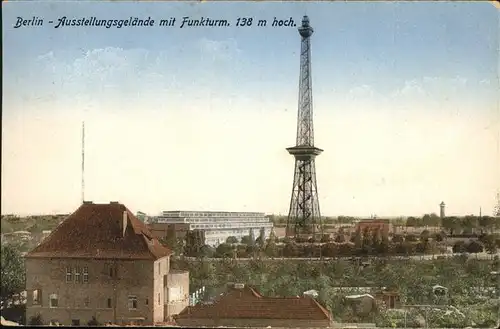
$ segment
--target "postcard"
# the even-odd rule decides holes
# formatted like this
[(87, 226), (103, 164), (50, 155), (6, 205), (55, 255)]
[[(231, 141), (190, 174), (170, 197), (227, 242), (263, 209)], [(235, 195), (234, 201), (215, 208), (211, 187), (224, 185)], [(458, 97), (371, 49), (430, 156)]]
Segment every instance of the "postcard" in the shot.
[(494, 300), (500, 242), (500, 112), (498, 4), (490, 2), (274, 2), (260, 1), (110, 2), (3, 1), (2, 246), (11, 246), (10, 273), (24, 273), (13, 278), (2, 301), (25, 297), (24, 320), (15, 316), (6, 320), (27, 324), (101, 325), (106, 324), (175, 324), (183, 326), (324, 327), (366, 323), (382, 327), (494, 326), (498, 321), (498, 300)]

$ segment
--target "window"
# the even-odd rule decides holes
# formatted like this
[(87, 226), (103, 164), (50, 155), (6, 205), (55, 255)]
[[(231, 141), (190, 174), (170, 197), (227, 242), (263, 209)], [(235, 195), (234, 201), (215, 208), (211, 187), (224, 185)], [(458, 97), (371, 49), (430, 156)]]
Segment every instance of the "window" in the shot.
[(72, 281), (72, 271), (71, 267), (67, 267), (66, 270), (66, 281), (67, 283)]
[(80, 268), (78, 267), (75, 268), (75, 274), (74, 272), (75, 277), (75, 281), (76, 283), (80, 283)]
[(148, 305), (148, 301), (149, 302), (147, 297), (145, 300), (145, 305)]
[(80, 326), (80, 320), (78, 319), (73, 319), (72, 322), (72, 326)]
[(35, 305), (40, 305), (41, 298), (41, 290), (39, 289), (35, 289), (37, 290), (33, 290), (32, 295), (32, 304)]
[(135, 296), (128, 296), (128, 306), (129, 310), (133, 310), (137, 309), (137, 297)]
[(107, 300), (107, 308), (112, 308), (112, 300), (113, 299), (109, 298)]
[(83, 267), (83, 281), (84, 283), (88, 283), (89, 279), (88, 272), (88, 267)]
[(117, 268), (114, 266), (109, 266), (109, 269), (108, 270), (110, 278), (117, 278)]
[(395, 296), (390, 296), (389, 303), (390, 304), (389, 307), (390, 309), (394, 309), (395, 307)]
[(89, 307), (90, 303), (90, 299), (89, 297), (85, 297), (84, 300), (84, 307), (87, 307), (85, 308)]
[(52, 308), (57, 308), (58, 306), (58, 298), (57, 294), (51, 294), (49, 297), (49, 307)]
[(158, 305), (161, 305), (160, 293), (158, 293)]

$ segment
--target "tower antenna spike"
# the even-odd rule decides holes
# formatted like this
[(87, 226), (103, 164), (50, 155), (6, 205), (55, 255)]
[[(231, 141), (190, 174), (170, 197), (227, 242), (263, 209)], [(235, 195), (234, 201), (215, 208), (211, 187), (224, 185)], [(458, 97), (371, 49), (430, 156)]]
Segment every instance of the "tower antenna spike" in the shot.
[(323, 150), (314, 146), (313, 112), (312, 91), (311, 64), (311, 43), (310, 38), (314, 31), (310, 24), (308, 16), (303, 16), (302, 25), (297, 29), (301, 37), (300, 70), (297, 127), (296, 145), (286, 150), (295, 157), (295, 171), (286, 232), (286, 236), (290, 237), (309, 236), (315, 236), (322, 233), (321, 217), (318, 197), (315, 166), (315, 159)]

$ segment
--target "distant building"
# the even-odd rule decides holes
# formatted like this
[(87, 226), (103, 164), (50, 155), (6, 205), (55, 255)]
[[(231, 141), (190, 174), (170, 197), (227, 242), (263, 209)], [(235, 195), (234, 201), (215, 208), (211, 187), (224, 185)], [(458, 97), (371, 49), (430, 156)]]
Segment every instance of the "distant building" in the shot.
[(362, 220), (356, 223), (355, 230), (359, 230), (358, 229), (362, 232), (366, 230), (367, 229), (372, 232), (378, 229), (383, 236), (387, 236), (390, 234), (388, 233), (392, 231), (392, 225), (389, 220), (377, 219), (372, 219), (368, 220)]
[(168, 225), (175, 224), (175, 232), (180, 231), (184, 232), (196, 230), (200, 230), (204, 232), (205, 240), (205, 244), (215, 246), (226, 241), (228, 237), (233, 236), (240, 240), (245, 236), (254, 236), (255, 239), (259, 237), (262, 230), (265, 238), (269, 237), (273, 227), (273, 223), (266, 217), (264, 213), (248, 212), (214, 212), (192, 211), (164, 211), (162, 215), (152, 217), (152, 222), (155, 224), (150, 227), (155, 231), (167, 231)]
[(330, 313), (313, 298), (308, 296), (300, 297), (264, 297), (253, 289), (243, 284), (234, 284), (231, 288), (209, 304), (203, 303), (188, 307), (173, 318), (179, 326), (199, 327), (203, 326), (210, 327), (226, 326), (237, 327), (282, 327), (305, 328), (326, 328), (332, 326), (333, 322)]
[(370, 300), (382, 302), (385, 304), (388, 309), (398, 309), (402, 306), (400, 298), (400, 293), (397, 289), (384, 287), (332, 287), (332, 290), (337, 294), (339, 294), (352, 301), (360, 301), (361, 303), (358, 311), (365, 314), (373, 311), (374, 304)]
[(99, 323), (116, 323), (120, 324), (135, 323), (151, 324), (164, 322), (182, 307), (188, 304), (183, 294), (169, 294), (171, 290), (177, 288), (187, 292), (189, 288), (189, 277), (187, 272), (179, 271), (170, 271), (170, 256), (172, 252), (153, 237), (148, 228), (123, 205), (118, 203), (100, 204), (86, 202), (59, 225), (44, 241), (25, 256), (27, 300), (26, 315), (27, 321), (39, 313), (44, 324), (55, 323), (66, 325), (86, 325), (94, 316)]

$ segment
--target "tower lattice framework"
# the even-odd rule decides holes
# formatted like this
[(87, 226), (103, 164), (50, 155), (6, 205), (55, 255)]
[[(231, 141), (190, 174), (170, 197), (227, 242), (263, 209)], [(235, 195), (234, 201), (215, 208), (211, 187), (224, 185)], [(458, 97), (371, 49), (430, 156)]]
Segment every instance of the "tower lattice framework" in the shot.
[(323, 150), (314, 146), (313, 109), (311, 71), (311, 45), (310, 38), (313, 33), (313, 28), (310, 26), (308, 17), (304, 16), (302, 23), (298, 30), (301, 37), (300, 71), (298, 111), (296, 146), (287, 148), (288, 152), (295, 157), (295, 169), (292, 193), (287, 224), (286, 234), (288, 237), (309, 236), (316, 236), (322, 233), (321, 217), (318, 197), (315, 164), (315, 157), (319, 155)]

